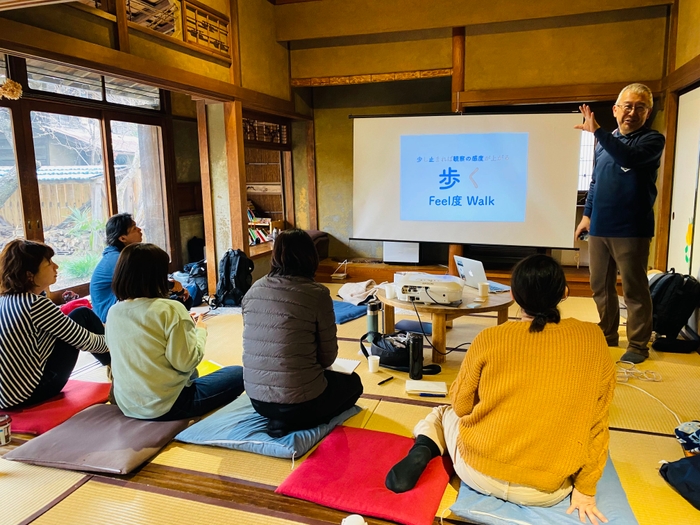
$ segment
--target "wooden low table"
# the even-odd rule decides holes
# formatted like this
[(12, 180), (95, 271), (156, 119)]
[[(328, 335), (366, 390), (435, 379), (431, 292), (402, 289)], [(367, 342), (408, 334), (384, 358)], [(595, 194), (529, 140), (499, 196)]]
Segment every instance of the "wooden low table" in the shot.
[(387, 299), (384, 290), (380, 288), (377, 293), (377, 297), (384, 305), (384, 328), (387, 334), (395, 331), (395, 307), (413, 311), (414, 307), (420, 313), (430, 314), (432, 323), (432, 342), (433, 346), (432, 359), (433, 363), (441, 363), (446, 361), (446, 336), (447, 322), (463, 316), (487, 312), (498, 312), (497, 324), (502, 324), (508, 320), (508, 309), (514, 302), (509, 292), (488, 295), (487, 300), (472, 308), (466, 305), (474, 305), (474, 299), (478, 297), (477, 290), (465, 287), (461, 304), (453, 307), (434, 304), (414, 303), (400, 300), (397, 298)]

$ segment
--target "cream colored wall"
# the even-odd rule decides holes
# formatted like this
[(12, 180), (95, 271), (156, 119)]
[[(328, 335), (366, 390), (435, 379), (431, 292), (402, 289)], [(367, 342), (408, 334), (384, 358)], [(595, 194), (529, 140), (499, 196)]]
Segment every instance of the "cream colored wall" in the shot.
[(110, 47), (114, 44), (114, 23), (66, 4), (56, 4), (29, 8), (4, 11), (0, 12), (1, 17), (36, 27), (83, 40), (87, 42)]
[[(410, 114), (414, 115), (450, 112), (450, 79), (432, 79), (427, 81), (409, 81), (378, 84), (314, 88), (317, 190), (319, 222), (319, 229), (328, 232), (330, 236), (329, 256), (334, 257), (381, 257), (382, 251), (381, 242), (349, 241), (352, 234), (353, 157), (353, 121), (348, 115)], [(392, 197), (377, 195), (377, 205), (381, 207), (383, 199)]]
[(676, 56), (676, 69), (700, 54), (700, 1), (696, 0), (679, 0), (678, 26)]
[(133, 55), (152, 60), (165, 65), (182, 69), (204, 75), (210, 78), (226, 82), (230, 80), (229, 65), (223, 61), (212, 58), (204, 58), (199, 54), (186, 48), (140, 32), (131, 30), (129, 34), (130, 46), (130, 51)]
[(304, 78), (330, 76), (343, 76), (437, 69), (452, 67), (452, 47), (451, 30), (447, 30), (448, 34), (441, 37), (390, 42), (368, 43), (349, 45), (332, 45), (295, 49), (291, 52), (292, 78)]
[(562, 17), (587, 13), (610, 12), (626, 9), (669, 4), (669, 0), (569, 0), (540, 0), (534, 1), (512, 0), (500, 0), (496, 2), (481, 0), (383, 0), (324, 0), (320, 2), (304, 2), (280, 5), (275, 8), (275, 18), (278, 40), (287, 41), (355, 35), (359, 35), (497, 23), (515, 20), (532, 20), (550, 17)]
[(242, 86), (256, 91), (287, 100), (291, 100), (291, 93), (289, 85), (289, 55), (286, 45), (276, 41), (275, 36), (274, 6), (266, 0), (238, 0), (240, 56)]
[(306, 122), (297, 121), (292, 123), (292, 147), (294, 194), (295, 222), (297, 227), (303, 229), (310, 229), (309, 200), (309, 183), (308, 176)]
[(228, 167), (226, 154), (224, 116), (224, 104), (208, 104), (207, 109), (207, 130), (209, 145), (209, 158), (212, 196), (212, 209), (214, 224), (214, 239), (216, 247), (216, 260), (220, 261), (227, 249), (231, 248), (231, 231), (228, 184)]
[(603, 24), (474, 35), (467, 33), (466, 44), (465, 89), (470, 90), (616, 82), (632, 80), (656, 80), (662, 78), (665, 30), (666, 21), (664, 17)]

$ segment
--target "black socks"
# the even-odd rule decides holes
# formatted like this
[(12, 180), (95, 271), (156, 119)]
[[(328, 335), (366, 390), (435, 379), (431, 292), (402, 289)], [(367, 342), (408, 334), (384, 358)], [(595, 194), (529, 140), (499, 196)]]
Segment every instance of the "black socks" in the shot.
[(441, 454), (437, 444), (425, 435), (419, 435), (416, 439), (414, 444), (407, 456), (393, 467), (389, 472), (385, 480), (385, 484), (388, 489), (396, 493), (403, 493), (413, 488), (430, 461)]

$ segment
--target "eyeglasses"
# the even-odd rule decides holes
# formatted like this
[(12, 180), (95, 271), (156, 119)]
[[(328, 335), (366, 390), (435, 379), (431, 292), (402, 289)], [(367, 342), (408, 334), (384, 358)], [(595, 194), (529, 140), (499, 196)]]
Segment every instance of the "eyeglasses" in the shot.
[(637, 113), (641, 113), (649, 109), (648, 106), (641, 104), (637, 105), (625, 104), (616, 104), (616, 106), (622, 109), (624, 113), (630, 114), (633, 110)]

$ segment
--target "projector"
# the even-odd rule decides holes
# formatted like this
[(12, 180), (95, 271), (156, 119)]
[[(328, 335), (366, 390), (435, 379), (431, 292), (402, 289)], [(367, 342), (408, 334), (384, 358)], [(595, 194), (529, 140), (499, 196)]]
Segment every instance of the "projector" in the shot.
[(449, 275), (435, 275), (419, 272), (397, 272), (394, 277), (394, 281), (398, 299), (403, 301), (424, 303), (429, 304), (439, 304), (450, 305), (461, 301), (463, 293), (463, 281), (457, 277)]

